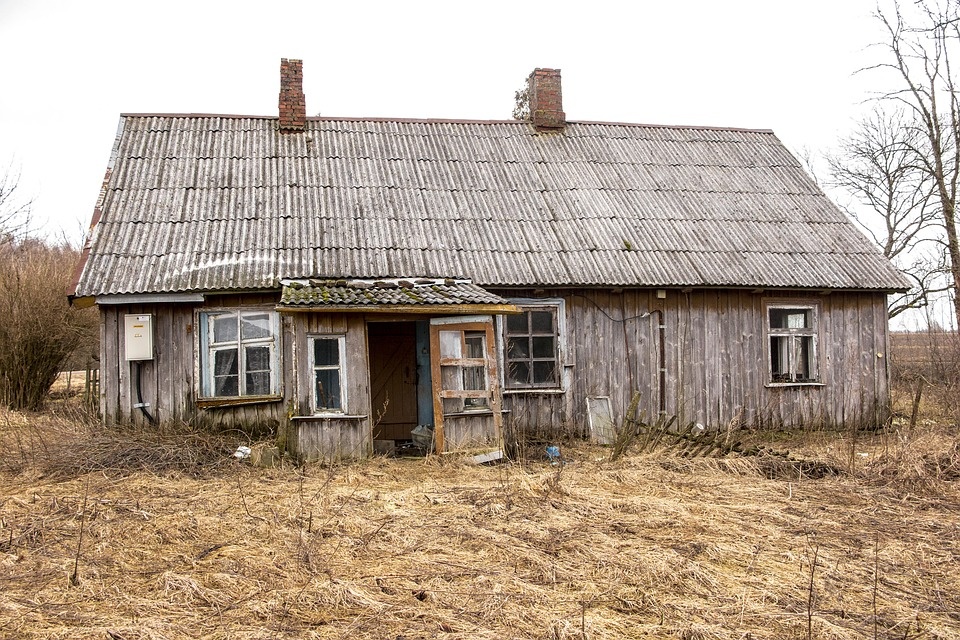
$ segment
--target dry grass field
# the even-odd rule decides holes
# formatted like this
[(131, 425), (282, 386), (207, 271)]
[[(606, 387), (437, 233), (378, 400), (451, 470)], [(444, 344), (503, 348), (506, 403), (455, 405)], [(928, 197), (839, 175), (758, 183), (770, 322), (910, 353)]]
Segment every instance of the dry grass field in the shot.
[(0, 635), (4, 638), (382, 638), (695, 639), (798, 638), (959, 638), (960, 627), (960, 436), (949, 420), (927, 414), (908, 435), (904, 424), (875, 436), (828, 433), (761, 435), (775, 449), (789, 448), (793, 462), (777, 456), (685, 458), (669, 450), (630, 453), (612, 463), (609, 449), (580, 444), (563, 446), (563, 464), (553, 465), (534, 454), (528, 460), (481, 467), (455, 456), (370, 461), (334, 467), (284, 465), (264, 470), (229, 456), (243, 438), (238, 434), (116, 432), (102, 429), (60, 405), (42, 416), (0, 412)]

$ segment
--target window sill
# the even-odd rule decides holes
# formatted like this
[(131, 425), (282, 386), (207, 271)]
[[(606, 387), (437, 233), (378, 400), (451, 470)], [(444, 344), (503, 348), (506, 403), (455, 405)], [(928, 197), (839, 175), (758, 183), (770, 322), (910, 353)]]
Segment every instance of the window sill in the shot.
[(523, 394), (561, 395), (565, 393), (565, 389), (551, 388), (524, 388), (522, 389), (503, 389), (502, 393), (505, 395)]
[(493, 416), (493, 411), (489, 409), (478, 409), (476, 410), (469, 410), (452, 413), (445, 413), (444, 416), (445, 418), (450, 417), (464, 417), (487, 416)]
[(277, 395), (261, 396), (209, 398), (203, 398), (196, 400), (195, 404), (199, 408), (204, 409), (208, 408), (227, 407), (278, 402), (283, 401), (283, 395)]
[(771, 388), (782, 388), (805, 387), (823, 387), (827, 385), (822, 382), (767, 382), (764, 387)]
[(308, 421), (315, 420), (319, 421), (324, 420), (363, 420), (367, 418), (367, 415), (356, 415), (337, 413), (318, 413), (318, 414), (299, 416), (291, 416), (290, 419), (296, 421)]

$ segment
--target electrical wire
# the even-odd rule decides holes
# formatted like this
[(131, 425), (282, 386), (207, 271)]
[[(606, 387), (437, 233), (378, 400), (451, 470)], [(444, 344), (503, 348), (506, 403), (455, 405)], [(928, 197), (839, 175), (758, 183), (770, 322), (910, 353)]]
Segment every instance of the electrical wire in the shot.
[(138, 360), (136, 361), (136, 387), (138, 406), (151, 425), (156, 425), (156, 420), (147, 409), (142, 397), (141, 384), (141, 371), (142, 361)]

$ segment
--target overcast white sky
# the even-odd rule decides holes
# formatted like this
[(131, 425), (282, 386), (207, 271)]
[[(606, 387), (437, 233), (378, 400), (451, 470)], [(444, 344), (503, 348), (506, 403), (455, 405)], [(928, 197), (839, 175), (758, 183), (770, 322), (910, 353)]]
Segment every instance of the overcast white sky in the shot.
[(34, 197), (33, 216), (50, 231), (62, 229), (77, 242), (88, 223), (122, 112), (276, 114), (280, 57), (303, 58), (308, 115), (509, 119), (515, 91), (535, 66), (562, 68), (565, 110), (569, 119), (770, 128), (792, 149), (823, 150), (847, 130), (879, 77), (853, 73), (880, 53), (866, 48), (880, 36), (872, 16), (875, 0), (807, 0), (799, 4), (766, 0), (590, 2), (458, 2), (288, 1), (252, 2), (64, 0), (0, 0), (0, 163), (20, 167), (22, 191)]
[(562, 69), (564, 109), (569, 119), (772, 129), (794, 152), (823, 152), (836, 143), (870, 107), (869, 99), (887, 80), (878, 72), (856, 73), (881, 59), (884, 52), (870, 45), (883, 39), (874, 15), (877, 0), (806, 0), (800, 3), (753, 0), (537, 2), (490, 0), (485, 2), (340, 0), (268, 1), (0, 0), (0, 169), (20, 170), (22, 194), (32, 197), (34, 222), (43, 232), (79, 243), (91, 217), (121, 113), (155, 112), (277, 115), (280, 57), (303, 58), (307, 115), (493, 119), (509, 119), (515, 93), (535, 66)]

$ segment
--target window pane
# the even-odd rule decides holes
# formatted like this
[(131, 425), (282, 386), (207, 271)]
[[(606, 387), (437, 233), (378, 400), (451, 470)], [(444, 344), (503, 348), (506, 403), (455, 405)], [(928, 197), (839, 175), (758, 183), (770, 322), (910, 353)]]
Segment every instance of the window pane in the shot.
[(465, 342), (466, 352), (465, 357), (470, 358), (485, 358), (485, 353), (484, 345), (485, 343), (485, 337), (483, 333), (471, 332), (466, 334), (465, 335)]
[(270, 385), (270, 371), (263, 371), (261, 372), (248, 372), (246, 376), (246, 385), (245, 394), (250, 395), (267, 395), (271, 392)]
[(769, 308), (770, 322), (770, 327), (776, 329), (788, 329), (811, 328), (811, 310), (807, 309), (797, 309)]
[(463, 390), (482, 390), (486, 389), (486, 376), (484, 367), (463, 367)]
[(238, 373), (238, 366), (237, 349), (222, 349), (214, 352), (214, 375), (218, 376)]
[(523, 314), (509, 315), (506, 316), (506, 325), (508, 333), (516, 333), (523, 334), (528, 333), (528, 313), (521, 313)]
[(545, 333), (554, 334), (554, 327), (553, 323), (554, 313), (551, 311), (530, 311), (531, 327), (531, 333)]
[(793, 371), (795, 375), (795, 379), (799, 381), (810, 381), (812, 378), (811, 370), (812, 358), (812, 337), (804, 337), (795, 338), (794, 351), (795, 357)]
[(522, 337), (516, 338), (512, 337), (507, 339), (507, 357), (511, 359), (525, 359), (530, 357), (529, 346), (529, 339), (526, 337)]
[(238, 396), (239, 394), (238, 384), (239, 380), (239, 375), (233, 375), (229, 376), (214, 376), (214, 396)]
[(253, 372), (266, 371), (270, 371), (270, 347), (266, 346), (249, 346), (245, 348), (245, 369), (248, 373)]
[(324, 369), (315, 371), (316, 397), (317, 409), (336, 410), (342, 410), (340, 378), (340, 373), (338, 369)]
[(530, 367), (528, 362), (510, 362), (507, 366), (507, 377), (508, 383), (520, 385), (524, 385), (529, 383), (530, 373)]
[(263, 338), (267, 338), (271, 336), (270, 313), (265, 312), (263, 313), (243, 313), (241, 319), (241, 325), (242, 329), (241, 334), (243, 340)]
[(314, 362), (315, 366), (339, 366), (339, 339), (335, 338), (334, 339), (314, 338)]
[(214, 396), (235, 396), (239, 395), (238, 353), (236, 349), (223, 349), (214, 352)]
[(212, 317), (213, 325), (213, 339), (214, 343), (236, 342), (238, 338), (237, 329), (237, 319), (236, 314), (222, 314)]
[(551, 383), (555, 381), (555, 362), (533, 362), (533, 380), (534, 384), (540, 384)]
[(770, 337), (771, 368), (772, 378), (775, 382), (789, 381), (788, 368), (788, 337)]
[(445, 390), (462, 390), (462, 378), (460, 375), (460, 367), (456, 366), (441, 366), (441, 388)]
[(445, 358), (458, 358), (462, 357), (462, 332), (458, 331), (439, 331), (440, 353), (440, 357)]
[(552, 336), (548, 337), (545, 336), (541, 337), (532, 337), (533, 351), (533, 358), (555, 358), (555, 354), (554, 347), (555, 341)]
[(464, 398), (464, 409), (485, 409), (489, 406), (486, 398)]

